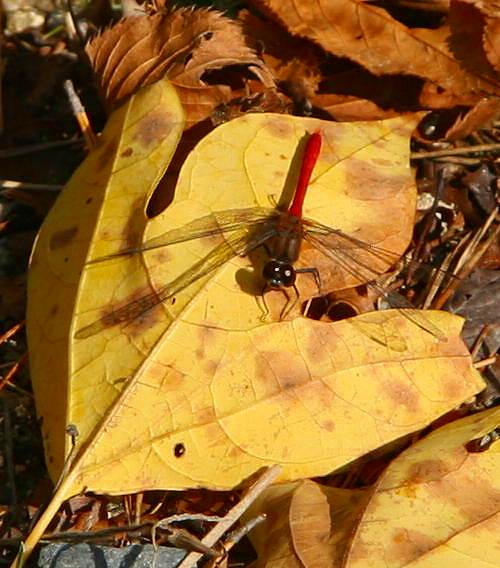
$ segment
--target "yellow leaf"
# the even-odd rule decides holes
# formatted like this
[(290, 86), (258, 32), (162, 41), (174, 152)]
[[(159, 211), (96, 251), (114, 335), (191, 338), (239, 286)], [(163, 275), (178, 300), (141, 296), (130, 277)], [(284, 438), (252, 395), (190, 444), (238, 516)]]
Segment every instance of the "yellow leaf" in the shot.
[[(222, 240), (210, 236), (99, 263), (95, 260), (160, 237), (217, 210), (268, 205), (272, 197), (278, 202), (290, 187), (290, 162), (304, 133), (320, 127), (326, 140), (305, 205), (305, 215), (398, 253), (405, 248), (411, 230), (415, 195), (408, 164), (408, 137), (416, 117), (350, 125), (272, 115), (246, 116), (222, 126), (200, 142), (181, 172), (174, 201), (163, 214), (149, 220), (145, 213), (149, 196), (163, 173), (182, 129), (182, 112), (174, 91), (163, 82), (142, 91), (114, 114), (102, 138), (101, 145), (78, 170), (43, 226), (34, 252), (30, 278), (29, 332), (35, 393), (44, 428), (47, 456), (53, 477), (59, 475), (66, 454), (65, 427), (73, 422), (81, 433), (75, 460), (35, 533), (41, 531), (62, 500), (84, 489), (115, 494), (149, 489), (198, 487), (231, 488), (265, 465), (283, 464), (282, 481), (324, 474), (393, 439), (416, 430), (480, 390), (483, 386), (459, 337), (461, 319), (449, 314), (429, 312), (427, 317), (449, 340), (441, 342), (398, 311), (374, 314), (332, 325), (300, 318), (263, 325), (254, 276), (246, 273), (247, 259), (233, 259), (130, 322), (98, 328), (98, 333), (81, 333), (135, 298), (154, 298), (166, 282), (171, 284)], [(328, 286), (359, 283), (361, 277), (340, 269), (306, 246), (298, 265), (317, 266)], [(365, 332), (375, 326), (401, 338), (404, 349), (394, 350)], [(306, 273), (299, 278), (300, 292), (317, 292)], [(271, 304), (282, 304), (281, 294), (275, 293)], [(29, 553), (36, 536), (25, 543)]]
[(267, 488), (246, 514), (247, 520), (265, 512), (268, 520), (250, 534), (259, 556), (254, 568), (274, 567), (335, 568), (438, 568), (451, 566), (459, 568), (497, 566), (500, 550), (497, 536), (500, 528), (500, 444), (498, 440), (484, 451), (471, 453), (471, 440), (479, 439), (498, 428), (500, 421), (500, 408), (494, 408), (451, 423), (435, 431), (406, 450), (390, 464), (375, 486), (362, 490), (348, 490), (323, 486), (309, 481)]
[(270, 324), (241, 332), (205, 326), (178, 319), (170, 328), (128, 383), (119, 400), (106, 416), (98, 433), (90, 443), (75, 475), (76, 487), (107, 493), (132, 492), (156, 488), (180, 489), (189, 487), (232, 488), (263, 466), (278, 463), (283, 466), (281, 481), (325, 474), (394, 439), (419, 429), (483, 388), (481, 379), (471, 366), (469, 355), (459, 336), (462, 319), (444, 312), (429, 312), (428, 318), (448, 336), (447, 342), (437, 340), (395, 310), (384, 313), (389, 324), (397, 329), (408, 347), (406, 353), (394, 352), (363, 334), (353, 322), (370, 320), (372, 313), (331, 325), (301, 318), (288, 322)]
[(484, 568), (499, 565), (500, 547), (498, 536), (500, 529), (500, 442), (496, 441), (486, 451), (470, 453), (467, 444), (470, 440), (482, 437), (500, 426), (500, 408), (494, 408), (448, 424), (433, 432), (400, 455), (382, 475), (375, 493), (362, 518), (352, 541), (346, 566), (350, 568), (397, 568), (402, 567), (437, 568), (446, 566)]
[[(110, 119), (97, 146), (77, 170), (48, 215), (38, 236), (32, 256), (29, 274), (27, 323), (30, 352), (30, 367), (38, 414), (43, 418), (43, 433), (48, 466), (54, 480), (59, 476), (71, 441), (64, 431), (69, 423), (76, 424), (83, 442), (124, 387), (126, 378), (136, 370), (144, 356), (141, 343), (131, 345), (128, 341), (126, 353), (118, 340), (113, 347), (117, 350), (114, 357), (105, 348), (105, 342), (99, 341), (84, 351), (73, 346), (71, 337), (75, 306), (82, 294), (106, 298), (125, 277), (131, 286), (142, 281), (128, 267), (110, 268), (101, 280), (90, 282), (90, 288), (85, 289), (85, 278), (81, 279), (87, 257), (110, 240), (124, 238), (126, 223), (129, 234), (135, 231), (140, 233), (147, 221), (143, 215), (149, 195), (163, 174), (174, 151), (183, 128), (183, 114), (174, 90), (164, 83), (151, 86), (115, 112)], [(144, 340), (151, 346), (160, 334), (151, 331)], [(128, 223), (131, 211), (142, 211)]]
[[(408, 136), (415, 119), (395, 119), (378, 123), (339, 124), (272, 115), (249, 115), (222, 126), (202, 140), (183, 167), (173, 204), (158, 217), (148, 220), (145, 214), (148, 196), (164, 170), (163, 155), (171, 154), (182, 127), (181, 110), (171, 90), (162, 82), (142, 92), (112, 118), (101, 143), (115, 149), (93, 153), (78, 171), (41, 231), (30, 277), (29, 334), (34, 356), (32, 369), (39, 413), (43, 416), (48, 460), (55, 478), (62, 469), (66, 425), (72, 422), (79, 430), (82, 456), (73, 492), (84, 488), (111, 493), (133, 492), (149, 488), (232, 487), (261, 467), (275, 462), (284, 464), (283, 480), (326, 473), (388, 441), (419, 428), (482, 388), (458, 335), (462, 320), (443, 313), (426, 316), (451, 339), (442, 343), (397, 312), (371, 315), (334, 325), (304, 320), (263, 325), (256, 296), (248, 293), (248, 285), (238, 273), (248, 260), (238, 258), (176, 293), (175, 297), (131, 321), (66, 344), (69, 334), (83, 330), (112, 309), (148, 292), (152, 299), (165, 282), (171, 282), (214, 247), (214, 236), (85, 266), (78, 287), (77, 278), (85, 258), (93, 260), (152, 239), (213, 211), (268, 204), (271, 195), (278, 201), (288, 188), (290, 161), (304, 132), (321, 127), (326, 143), (305, 205), (308, 216), (396, 251), (405, 247), (413, 213), (414, 190), (407, 162)], [(325, 286), (360, 281), (313, 250), (304, 250), (300, 260), (308, 266), (318, 266)], [(373, 339), (372, 327), (380, 328), (382, 336), (400, 338), (397, 351)], [(300, 291), (316, 290), (308, 275), (300, 276)], [(67, 368), (57, 362), (63, 349), (68, 351)], [(106, 178), (95, 166), (112, 163)], [(60, 235), (69, 235), (58, 247), (50, 246)], [(280, 305), (284, 299), (276, 292), (271, 300)], [(82, 180), (95, 186), (92, 196)]]
[[(163, 82), (143, 91), (113, 116), (96, 151), (81, 165), (44, 224), (34, 253), (30, 273), (28, 328), (32, 357), (31, 364), (38, 411), (42, 417), (50, 473), (57, 478), (70, 445), (64, 431), (68, 422), (77, 425), (82, 444), (127, 382), (136, 372), (158, 340), (167, 341), (166, 331), (177, 316), (207, 327), (213, 326), (242, 331), (262, 326), (258, 297), (262, 289), (258, 278), (248, 270), (250, 261), (238, 258), (222, 267), (217, 274), (208, 275), (133, 321), (71, 344), (69, 337), (120, 306), (145, 296), (156, 300), (156, 292), (175, 279), (216, 246), (218, 240), (213, 236), (96, 264), (83, 264), (90, 259), (95, 259), (161, 236), (166, 228), (173, 230), (214, 211), (258, 205), (268, 207), (291, 190), (290, 162), (305, 131), (321, 127), (325, 142), (305, 206), (306, 215), (396, 253), (404, 251), (411, 234), (416, 193), (408, 163), (408, 138), (417, 117), (348, 125), (273, 115), (249, 115), (222, 126), (203, 139), (186, 162), (181, 173), (174, 202), (164, 213), (150, 220), (145, 214), (148, 198), (165, 169), (183, 127), (180, 106)], [(342, 269), (315, 250), (304, 248), (298, 266), (316, 266), (320, 271), (325, 289), (358, 284), (361, 276)], [(299, 276), (298, 287), (304, 299), (318, 291), (311, 275)], [(273, 292), (270, 303), (275, 315), (283, 308), (283, 295)], [(381, 272), (395, 259), (394, 254), (378, 262)], [(297, 172), (297, 159), (292, 164), (292, 173)], [(373, 272), (367, 272), (364, 279), (373, 278)]]

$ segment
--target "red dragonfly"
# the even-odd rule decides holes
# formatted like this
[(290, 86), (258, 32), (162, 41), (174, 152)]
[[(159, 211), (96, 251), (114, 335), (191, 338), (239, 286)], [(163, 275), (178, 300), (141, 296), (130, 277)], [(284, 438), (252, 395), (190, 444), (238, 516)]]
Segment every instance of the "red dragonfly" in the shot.
[[(256, 207), (215, 212), (186, 224), (147, 241), (137, 248), (130, 248), (90, 261), (94, 263), (213, 235), (224, 235), (223, 241), (181, 275), (154, 292), (143, 296), (106, 314), (98, 320), (78, 330), (74, 337), (81, 339), (89, 337), (107, 328), (133, 321), (160, 303), (172, 298), (182, 290), (225, 264), (236, 256), (245, 256), (259, 247), (264, 247), (269, 257), (262, 270), (263, 282), (262, 294), (267, 316), (266, 294), (272, 291), (280, 291), (286, 296), (286, 303), (281, 313), (281, 318), (285, 317), (297, 302), (299, 295), (296, 285), (297, 274), (310, 273), (315, 279), (319, 293), (321, 289), (320, 273), (316, 268), (297, 268), (293, 265), (299, 260), (302, 244), (304, 240), (362, 283), (375, 280), (380, 274), (375, 265), (381, 262), (388, 266), (399, 260), (399, 256), (303, 216), (302, 209), (308, 186), (321, 149), (322, 138), (320, 132), (314, 132), (308, 136), (304, 151), (298, 179), (291, 204), (286, 210)], [(421, 327), (437, 336), (440, 332), (423, 316), (419, 318), (413, 311), (410, 318)], [(380, 293), (386, 296), (394, 307), (413, 307), (401, 296), (387, 293), (381, 288)], [(287, 289), (293, 289), (296, 298), (291, 299)]]

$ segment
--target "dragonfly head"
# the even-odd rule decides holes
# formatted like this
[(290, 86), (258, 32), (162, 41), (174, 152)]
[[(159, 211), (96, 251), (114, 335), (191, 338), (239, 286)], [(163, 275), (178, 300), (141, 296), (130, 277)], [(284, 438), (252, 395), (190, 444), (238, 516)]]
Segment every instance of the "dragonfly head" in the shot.
[(272, 289), (280, 289), (284, 287), (289, 287), (295, 285), (296, 275), (295, 270), (291, 264), (276, 260), (270, 260), (264, 265), (263, 272), (263, 276), (266, 281), (268, 287)]

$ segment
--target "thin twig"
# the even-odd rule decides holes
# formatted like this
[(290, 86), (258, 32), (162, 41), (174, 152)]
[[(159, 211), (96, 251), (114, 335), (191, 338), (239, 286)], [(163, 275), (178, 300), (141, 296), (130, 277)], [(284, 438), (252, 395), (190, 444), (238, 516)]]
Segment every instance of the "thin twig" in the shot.
[[(236, 504), (228, 513), (225, 518), (216, 525), (205, 537), (202, 541), (204, 545), (211, 548), (220, 540), (223, 535), (241, 516), (263, 491), (272, 484), (281, 472), (281, 466), (275, 465), (267, 470), (248, 491), (239, 503)], [(192, 551), (181, 563), (177, 568), (192, 568), (202, 555)]]
[[(496, 208), (490, 215), (484, 225), (477, 233), (469, 244), (462, 257), (459, 261), (459, 265), (463, 258), (463, 264), (455, 268), (460, 271), (456, 280), (452, 280), (448, 286), (433, 303), (433, 309), (441, 309), (455, 291), (461, 281), (465, 279), (473, 270), (483, 255), (495, 240), (500, 232), (500, 223), (482, 245), (478, 247), (478, 244), (490, 227), (494, 221), (498, 213)], [(471, 257), (471, 252), (476, 247), (478, 248)], [(464, 260), (469, 257), (468, 261)]]
[(77, 138), (73, 138), (73, 139), (48, 142), (27, 145), (16, 148), (9, 148), (0, 150), (0, 159), (15, 157), (32, 153), (42, 152), (56, 148), (77, 145), (81, 145), (83, 139)]
[(5, 398), (1, 398), (3, 414), (4, 438), (4, 466), (6, 470), (7, 476), (6, 484), (9, 489), (10, 497), (10, 505), (14, 507), (16, 506), (18, 501), (15, 479), (13, 456), (12, 433), (11, 418), (10, 411)]
[(500, 151), (500, 143), (494, 144), (485, 144), (446, 149), (433, 151), (413, 152), (410, 155), (410, 159), (417, 160), (427, 158), (443, 157), (446, 156), (467, 154), (479, 152), (493, 152)]
[(498, 328), (500, 324), (490, 324), (484, 325), (480, 333), (474, 342), (471, 351), (471, 356), (473, 360), (477, 355), (486, 338), (489, 334), (491, 332)]
[(267, 515), (263, 513), (251, 519), (241, 527), (231, 532), (224, 541), (223, 544), (226, 551), (228, 551), (257, 526), (261, 524), (267, 520)]
[(497, 359), (496, 355), (474, 363), (473, 365), (475, 369), (481, 369), (495, 363)]
[(14, 386), (10, 380), (15, 376), (22, 365), (26, 362), (27, 358), (27, 353), (24, 353), (14, 364), (4, 377), (0, 381), (0, 392), (7, 384), (10, 386)]
[(3, 190), (15, 189), (27, 191), (41, 191), (60, 192), (64, 186), (63, 185), (47, 184), (41, 184), (25, 182), (10, 180), (0, 180), (0, 189)]
[(74, 114), (83, 135), (86, 141), (86, 144), (89, 150), (97, 144), (97, 139), (95, 134), (92, 129), (91, 125), (85, 110), (75, 90), (71, 80), (64, 80), (64, 87)]
[(25, 320), (23, 320), (13, 326), (8, 330), (1, 335), (0, 336), (0, 344), (4, 342), (14, 335), (23, 328), (25, 324)]

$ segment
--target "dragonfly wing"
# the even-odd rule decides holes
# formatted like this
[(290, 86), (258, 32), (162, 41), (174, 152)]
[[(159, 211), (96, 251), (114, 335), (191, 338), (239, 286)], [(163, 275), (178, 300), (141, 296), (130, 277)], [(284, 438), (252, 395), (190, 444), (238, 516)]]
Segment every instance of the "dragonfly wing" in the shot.
[(304, 235), (307, 238), (316, 239), (315, 242), (321, 242), (326, 250), (334, 250), (348, 254), (359, 256), (370, 257), (374, 260), (378, 260), (389, 266), (393, 265), (400, 260), (401, 255), (387, 249), (382, 248), (347, 234), (340, 230), (332, 228), (310, 219), (303, 219)]
[(267, 208), (253, 207), (242, 209), (235, 209), (211, 213), (210, 215), (198, 218), (180, 227), (168, 231), (154, 238), (148, 240), (137, 247), (127, 248), (111, 254), (91, 260), (89, 264), (96, 263), (122, 256), (158, 248), (178, 243), (215, 235), (228, 233), (246, 228), (250, 231), (257, 226), (270, 218), (274, 210)]
[[(369, 245), (367, 249), (362, 248), (365, 254), (361, 257), (358, 249), (367, 244), (356, 239), (352, 240), (352, 246), (336, 247), (329, 248), (327, 245), (328, 241), (319, 237), (318, 234), (305, 231), (304, 238), (313, 244), (315, 248), (338, 264), (347, 272), (358, 278), (360, 282), (369, 286), (386, 299), (390, 307), (401, 309), (401, 313), (421, 328), (440, 339), (444, 338), (443, 333), (424, 315), (422, 310), (416, 310), (408, 300), (394, 291), (389, 292), (375, 282), (371, 281), (382, 275), (380, 271), (370, 266), (368, 259), (373, 250)], [(345, 236), (345, 243), (351, 243), (350, 238), (340, 232), (339, 238), (341, 243)], [(379, 254), (382, 249), (374, 248), (374, 257), (380, 260)], [(331, 234), (328, 234), (329, 240), (333, 240)]]
[(131, 322), (159, 304), (174, 296), (188, 286), (201, 278), (210, 274), (236, 256), (247, 254), (267, 241), (273, 235), (273, 228), (269, 229), (258, 234), (250, 242), (246, 231), (227, 235), (223, 241), (206, 255), (178, 277), (155, 292), (148, 294), (121, 307), (111, 311), (98, 320), (78, 330), (75, 335), (75, 339), (83, 339), (94, 335), (105, 329), (119, 324)]
[(340, 231), (333, 233), (331, 229), (328, 235), (322, 235), (308, 231), (304, 231), (304, 239), (312, 244), (316, 250), (332, 260), (346, 272), (358, 279), (361, 284), (377, 278), (386, 271), (377, 268), (370, 261), (373, 256), (373, 262), (382, 260), (380, 255), (381, 249), (374, 250), (364, 242), (355, 240), (352, 241)]

